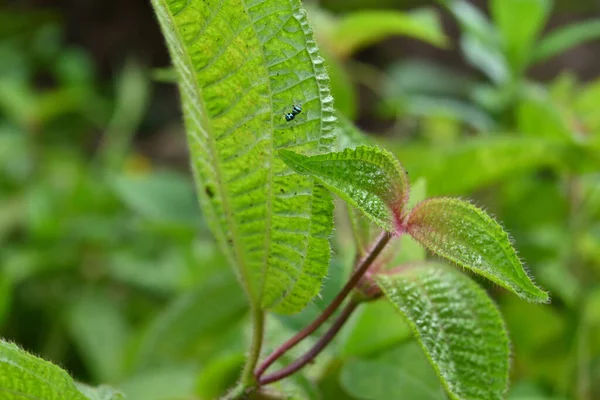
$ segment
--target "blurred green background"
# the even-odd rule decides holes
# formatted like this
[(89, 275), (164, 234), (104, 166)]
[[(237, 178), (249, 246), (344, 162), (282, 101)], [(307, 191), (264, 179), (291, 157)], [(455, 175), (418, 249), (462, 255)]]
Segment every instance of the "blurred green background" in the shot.
[[(0, 1), (0, 335), (45, 358), (64, 366), (76, 379), (92, 384), (107, 383), (123, 390), (132, 399), (210, 399), (222, 393), (237, 377), (244, 359), (247, 322), (245, 297), (212, 239), (197, 207), (175, 85), (170, 82), (169, 59), (148, 0)], [(305, 3), (328, 65), (338, 111), (369, 133), (373, 140), (394, 151), (417, 184), (414, 196), (455, 195), (472, 198), (494, 215), (511, 233), (520, 254), (540, 284), (552, 293), (552, 305), (530, 305), (491, 285), (486, 286), (501, 307), (511, 336), (513, 353), (511, 399), (600, 399), (600, 40), (600, 3), (592, 1), (499, 0), (495, 1), (325, 0)], [(296, 381), (315, 398), (342, 399), (438, 398), (406, 383), (408, 376), (439, 388), (405, 328), (384, 304), (374, 303), (361, 310), (319, 362)], [(322, 298), (296, 317), (273, 317), (269, 324), (269, 343), (280, 343), (326, 304), (343, 280), (344, 271), (354, 252), (343, 220), (334, 242), (335, 255)], [(404, 259), (424, 258), (424, 253), (406, 243)]]

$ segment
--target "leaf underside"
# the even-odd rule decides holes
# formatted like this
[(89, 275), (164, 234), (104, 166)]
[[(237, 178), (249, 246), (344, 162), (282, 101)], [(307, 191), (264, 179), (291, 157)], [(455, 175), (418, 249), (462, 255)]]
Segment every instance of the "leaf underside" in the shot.
[(510, 354), (508, 336), (499, 311), (484, 290), (466, 276), (450, 267), (438, 264), (423, 264), (393, 276), (380, 274), (376, 279), (388, 299), (405, 318), (414, 331), (416, 337), (452, 399), (502, 399), (508, 384), (509, 360)]
[(343, 151), (311, 156), (304, 155), (285, 150), (280, 151), (280, 155), (285, 162), (298, 173), (312, 176), (325, 186), (362, 212), (380, 227), (388, 231), (394, 231), (402, 216), (404, 206), (408, 197), (408, 181), (404, 170), (396, 158), (390, 153), (377, 147), (359, 146), (355, 148), (348, 148)]
[(534, 302), (545, 302), (549, 300), (548, 294), (535, 285), (526, 272), (511, 243), (508, 235), (498, 223), (484, 212), (466, 201), (450, 198), (434, 198), (422, 202), (413, 209), (408, 217), (407, 228), (409, 234), (433, 253), (461, 266), (469, 269), (512, 291), (524, 299)]
[[(201, 205), (212, 230), (237, 272), (252, 301), (263, 307), (286, 313), (298, 312), (318, 293), (322, 279), (326, 274), (330, 256), (329, 236), (331, 232), (333, 203), (329, 193), (310, 178), (293, 173), (276, 155), (278, 149), (291, 149), (305, 153), (332, 151), (335, 140), (333, 99), (329, 93), (327, 76), (309, 25), (299, 0), (280, 1), (272, 0), (152, 0), (178, 74), (186, 127)], [(302, 113), (288, 123), (284, 117), (294, 104), (302, 104)]]
[(45, 400), (88, 400), (78, 389), (74, 381), (64, 370), (53, 364), (27, 353), (14, 344), (0, 340), (0, 398), (7, 400), (20, 400), (24, 399)]

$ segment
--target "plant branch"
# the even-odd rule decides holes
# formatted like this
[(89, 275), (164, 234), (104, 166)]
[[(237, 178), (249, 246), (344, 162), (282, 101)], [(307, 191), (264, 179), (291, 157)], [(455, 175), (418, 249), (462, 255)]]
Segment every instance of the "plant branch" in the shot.
[(345, 307), (325, 334), (317, 341), (313, 347), (300, 357), (287, 366), (271, 374), (269, 374), (259, 379), (259, 385), (264, 385), (278, 381), (285, 378), (299, 370), (314, 359), (331, 341), (336, 335), (352, 313), (355, 310), (359, 303), (353, 300), (351, 300)]
[(263, 341), (264, 321), (264, 313), (257, 305), (253, 305), (251, 311), (253, 327), (252, 340), (249, 354), (242, 374), (241, 382), (244, 387), (251, 387), (256, 385), (256, 379), (253, 372), (260, 356)]
[(348, 281), (338, 294), (325, 310), (309, 325), (271, 353), (260, 365), (255, 373), (256, 379), (259, 379), (269, 367), (279, 358), (298, 343), (312, 333), (324, 323), (339, 307), (351, 291), (356, 287), (360, 280), (389, 241), (393, 234), (388, 232), (383, 232), (377, 239), (374, 244), (359, 262), (356, 268)]

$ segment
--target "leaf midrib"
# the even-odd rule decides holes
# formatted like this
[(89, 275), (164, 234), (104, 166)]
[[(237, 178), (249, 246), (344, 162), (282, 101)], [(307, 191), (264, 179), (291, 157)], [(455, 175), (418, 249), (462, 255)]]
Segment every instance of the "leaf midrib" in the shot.
[[(171, 31), (175, 36), (181, 46), (183, 55), (177, 55), (184, 58), (184, 62), (191, 72), (191, 76), (193, 88), (193, 92), (197, 105), (200, 109), (199, 115), (203, 124), (199, 128), (206, 125), (208, 134), (208, 149), (212, 157), (216, 162), (214, 166), (215, 174), (217, 178), (217, 185), (222, 201), (224, 213), (228, 223), (228, 227), (231, 234), (232, 245), (228, 246), (226, 242), (222, 244), (226, 251), (233, 252), (235, 260), (238, 265), (237, 269), (243, 276), (243, 286), (249, 298), (253, 300), (253, 294), (251, 289), (248, 285), (252, 284), (249, 276), (249, 271), (244, 261), (244, 258), (240, 251), (239, 241), (239, 235), (237, 231), (237, 225), (232, 217), (231, 207), (229, 203), (229, 199), (224, 188), (224, 182), (222, 178), (220, 159), (216, 150), (216, 139), (214, 134), (212, 134), (212, 125), (207, 117), (207, 113), (201, 93), (201, 89), (197, 79), (197, 75), (186, 48), (173, 17), (168, 11), (168, 7), (165, 3), (166, 0), (155, 0), (161, 3), (163, 12), (173, 28)], [(213, 16), (210, 22), (207, 22), (207, 26), (217, 17), (224, 0), (222, 0), (219, 8)], [(209, 198), (208, 202), (214, 210), (213, 202)], [(215, 211), (214, 215), (219, 215)], [(218, 224), (221, 231), (222, 227)]]

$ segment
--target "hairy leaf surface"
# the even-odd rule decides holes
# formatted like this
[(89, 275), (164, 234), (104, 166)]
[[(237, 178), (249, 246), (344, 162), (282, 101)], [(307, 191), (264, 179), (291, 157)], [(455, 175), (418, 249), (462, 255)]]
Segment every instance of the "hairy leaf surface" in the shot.
[(535, 285), (527, 274), (511, 243), (508, 235), (498, 223), (483, 211), (463, 200), (448, 198), (434, 198), (422, 202), (415, 207), (408, 216), (407, 229), (411, 236), (435, 254), (475, 272), (512, 291), (521, 297), (533, 302), (545, 302), (549, 300), (548, 294)]
[(0, 398), (7, 400), (21, 400), (25, 399), (42, 400), (87, 400), (86, 396), (79, 391), (74, 381), (64, 370), (53, 364), (27, 353), (14, 344), (0, 340)]
[(402, 216), (403, 208), (408, 199), (408, 182), (406, 173), (396, 158), (390, 153), (375, 147), (359, 146), (353, 149), (349, 148), (343, 151), (313, 156), (307, 156), (287, 150), (281, 150), (280, 155), (287, 164), (298, 173), (312, 176), (350, 204), (356, 207), (383, 229), (393, 231), (395, 227), (394, 223), (398, 224)]
[[(186, 126), (201, 205), (215, 235), (237, 271), (252, 301), (284, 313), (299, 312), (318, 292), (330, 258), (329, 236), (332, 228), (332, 201), (329, 193), (310, 178), (294, 174), (276, 155), (277, 150), (287, 148), (309, 154), (331, 151), (335, 141), (333, 99), (329, 92), (327, 75), (299, 0), (224, 0), (220, 1), (180, 0), (152, 0), (178, 74)], [(295, 104), (301, 104), (303, 111), (288, 123), (284, 117)]]
[(509, 345), (508, 336), (499, 311), (483, 289), (463, 274), (447, 266), (436, 264), (424, 264), (404, 271), (396, 275), (379, 275), (376, 279), (388, 299), (400, 312), (412, 328), (416, 337), (452, 399), (502, 399), (508, 384), (509, 360)]

